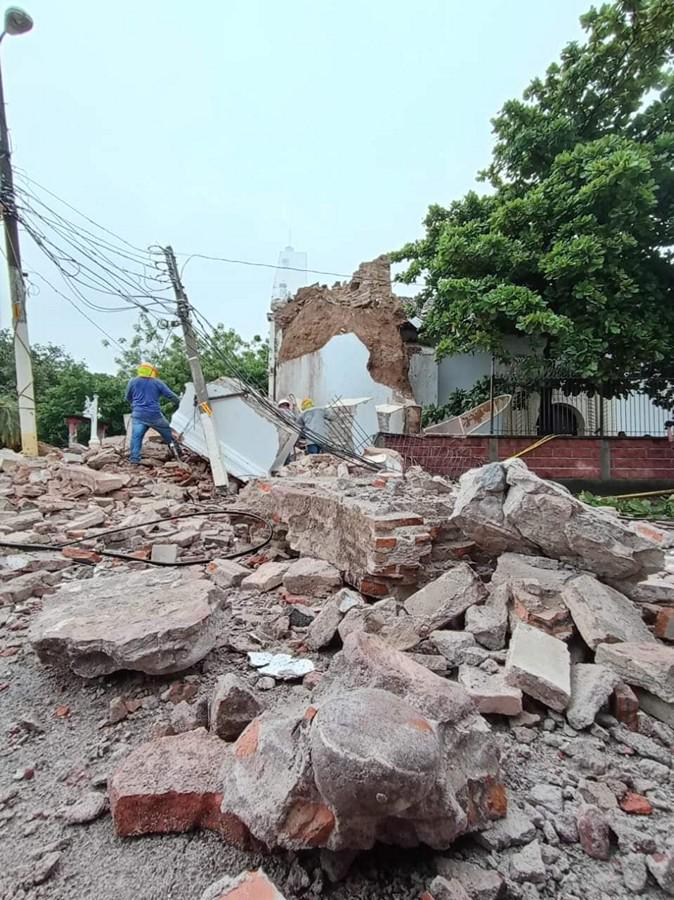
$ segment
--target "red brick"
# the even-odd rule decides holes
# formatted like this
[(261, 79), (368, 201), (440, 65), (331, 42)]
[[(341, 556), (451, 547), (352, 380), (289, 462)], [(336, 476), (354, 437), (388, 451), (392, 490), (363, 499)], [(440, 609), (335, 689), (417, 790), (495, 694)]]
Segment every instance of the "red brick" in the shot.
[(674, 641), (674, 608), (661, 609), (655, 620), (655, 633), (657, 637), (670, 641)]
[(88, 563), (95, 564), (101, 562), (103, 557), (95, 551), (80, 547), (65, 547), (61, 552), (64, 557), (83, 563)]
[(637, 793), (628, 791), (619, 801), (620, 808), (626, 813), (633, 815), (651, 815), (653, 811), (653, 807), (646, 797)]
[(612, 711), (616, 719), (626, 725), (628, 729), (634, 732), (639, 732), (638, 714), (639, 706), (638, 698), (634, 692), (628, 685), (620, 684), (614, 690), (612, 697)]
[(230, 881), (227, 887), (223, 887), (223, 892), (213, 900), (286, 900), (261, 869), (244, 873), (235, 879)]
[(381, 538), (383, 537), (377, 537), (375, 540), (375, 549), (380, 550), (391, 550), (395, 548), (397, 544), (397, 538), (393, 537)]
[(247, 829), (234, 815), (221, 813), (220, 770), (227, 757), (227, 743), (199, 728), (183, 734), (160, 738), (141, 745), (128, 755), (113, 775), (110, 784), (111, 809), (117, 834), (123, 836), (157, 833), (184, 832), (200, 827), (218, 832), (229, 842), (245, 848), (251, 844)]
[(388, 587), (385, 583), (377, 581), (372, 578), (362, 578), (360, 581), (359, 588), (360, 592), (368, 596), (379, 597), (384, 597), (388, 595), (389, 591)]

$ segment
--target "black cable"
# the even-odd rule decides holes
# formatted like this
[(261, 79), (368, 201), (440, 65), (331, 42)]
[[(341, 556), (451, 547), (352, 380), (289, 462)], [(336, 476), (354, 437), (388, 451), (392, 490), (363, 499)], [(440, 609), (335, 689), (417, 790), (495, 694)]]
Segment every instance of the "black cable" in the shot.
[[(259, 515), (250, 512), (229, 508), (221, 510), (207, 510), (162, 517), (146, 522), (143, 526), (129, 525), (105, 530), (94, 535), (68, 541), (58, 544), (44, 544), (14, 543), (0, 540), (0, 546), (34, 552), (59, 552), (67, 547), (76, 545), (112, 534), (141, 527), (145, 528), (168, 521), (180, 519), (218, 515), (232, 515), (252, 519), (263, 524), (269, 530), (265, 540), (252, 547), (224, 556), (218, 554), (217, 558), (232, 559), (258, 552), (270, 543), (273, 537), (273, 524)], [(115, 551), (99, 549), (92, 551), (101, 556), (127, 560), (134, 562), (141, 562), (160, 567), (178, 567), (208, 563), (212, 561), (213, 557), (192, 558), (171, 563), (150, 560), (139, 560), (136, 556)]]

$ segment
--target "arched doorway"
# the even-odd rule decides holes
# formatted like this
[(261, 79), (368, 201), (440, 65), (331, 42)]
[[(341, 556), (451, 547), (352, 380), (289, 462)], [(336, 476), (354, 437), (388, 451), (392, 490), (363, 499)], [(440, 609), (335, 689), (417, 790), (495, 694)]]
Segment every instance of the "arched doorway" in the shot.
[(550, 434), (578, 436), (584, 434), (584, 423), (583, 418), (578, 409), (567, 403), (554, 402), (547, 406), (541, 405), (537, 428), (537, 434), (542, 435)]

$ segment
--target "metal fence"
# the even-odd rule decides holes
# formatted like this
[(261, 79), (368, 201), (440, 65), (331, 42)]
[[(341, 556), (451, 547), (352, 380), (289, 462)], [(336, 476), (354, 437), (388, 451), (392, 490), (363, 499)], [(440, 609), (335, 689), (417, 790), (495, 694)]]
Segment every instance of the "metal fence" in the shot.
[[(665, 435), (665, 423), (674, 416), (671, 410), (657, 404), (643, 391), (639, 383), (620, 396), (613, 396), (600, 385), (592, 386), (585, 380), (558, 377), (535, 380), (519, 380), (499, 375), (492, 378), (490, 386), (490, 404), (494, 404), (492, 413), (480, 432), (498, 435), (540, 435), (555, 434), (579, 436), (636, 437), (647, 436), (658, 437)], [(500, 413), (494, 400), (505, 395), (510, 399)]]

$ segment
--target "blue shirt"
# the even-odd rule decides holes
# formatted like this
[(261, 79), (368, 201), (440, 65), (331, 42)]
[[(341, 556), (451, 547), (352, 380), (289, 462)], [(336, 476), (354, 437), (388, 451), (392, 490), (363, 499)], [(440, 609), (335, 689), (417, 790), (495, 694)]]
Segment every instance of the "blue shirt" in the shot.
[(128, 384), (125, 397), (132, 407), (132, 416), (141, 421), (151, 424), (153, 420), (163, 417), (159, 404), (160, 397), (165, 397), (178, 404), (180, 399), (159, 379), (139, 376), (130, 380)]

